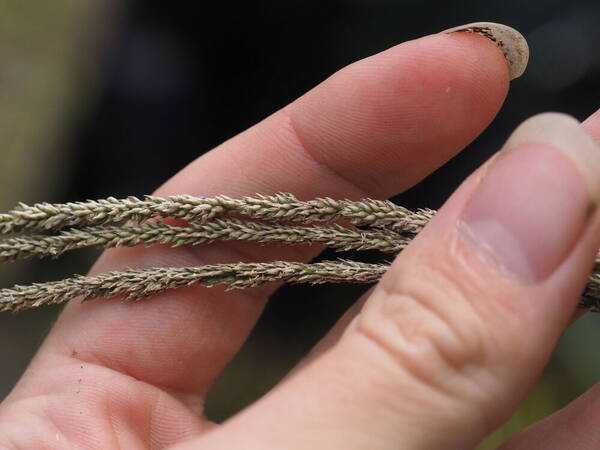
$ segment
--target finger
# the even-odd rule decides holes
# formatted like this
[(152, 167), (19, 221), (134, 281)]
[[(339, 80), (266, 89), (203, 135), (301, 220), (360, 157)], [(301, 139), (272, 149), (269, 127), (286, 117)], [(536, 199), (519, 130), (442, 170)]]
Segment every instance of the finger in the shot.
[[(159, 189), (158, 195), (187, 193), (199, 196), (222, 194), (237, 196), (262, 192), (289, 191), (301, 197), (321, 195), (356, 198), (369, 196), (386, 197), (412, 185), (471, 141), (493, 119), (505, 96), (509, 77), (502, 53), (489, 40), (476, 35), (440, 34), (403, 44), (346, 68), (294, 103), (258, 125), (200, 158)], [(244, 340), (264, 305), (267, 290), (251, 293), (224, 294), (222, 290), (191, 287), (134, 305), (124, 305), (114, 301), (70, 304), (48, 339), (38, 361), (49, 361), (44, 355), (70, 355), (76, 351), (77, 358), (119, 371), (140, 380), (172, 390), (203, 394)], [(161, 247), (125, 249), (106, 252), (94, 269), (96, 273), (128, 267), (177, 266), (256, 259), (309, 259), (316, 249), (273, 250), (252, 246), (213, 245), (194, 251)]]
[[(501, 448), (514, 450), (521, 449), (544, 448), (566, 449), (575, 448), (583, 450), (599, 448), (600, 442), (600, 434), (596, 425), (597, 412), (600, 407), (600, 386), (598, 384), (561, 410), (521, 432), (504, 443)], [(600, 142), (600, 110), (598, 110), (583, 123), (584, 126), (597, 142)], [(576, 319), (584, 313), (582, 311), (575, 314)]]
[(245, 436), (248, 448), (306, 448), (317, 445), (326, 448), (470, 448), (508, 418), (539, 374), (576, 307), (600, 243), (600, 221), (595, 207), (600, 197), (600, 148), (576, 121), (563, 115), (547, 114), (529, 120), (516, 131), (499, 154), (463, 184), (414, 241), (398, 258), (366, 303), (362, 311), (334, 347), (264, 399), (206, 437), (205, 445), (224, 446)]
[(583, 123), (584, 126), (593, 137), (596, 141), (600, 142), (600, 109), (599, 109)]
[[(255, 127), (194, 162), (159, 191), (165, 195), (174, 192), (199, 192), (203, 195), (221, 194), (225, 187), (221, 174), (239, 175), (242, 179), (226, 185), (229, 195), (240, 196), (256, 192), (269, 193), (286, 189), (302, 197), (329, 194), (337, 196), (345, 195), (358, 199), (366, 195), (386, 197), (412, 186), (453, 156), (480, 133), (492, 120), (505, 98), (509, 77), (521, 74), (528, 60), (527, 45), (522, 36), (506, 26), (494, 25), (493, 32), (496, 36), (515, 35), (506, 39), (505, 49), (514, 48), (522, 52), (521, 59), (513, 64), (508, 72), (500, 51), (487, 39), (465, 33), (439, 34), (408, 42), (346, 67), (301, 98)], [(198, 176), (199, 172), (219, 175), (205, 177), (199, 190)]]
[[(585, 120), (582, 125), (595, 140), (595, 141), (600, 143), (600, 110), (598, 110)], [(587, 313), (585, 309), (578, 309), (573, 315), (571, 323), (573, 323)]]
[(567, 449), (590, 450), (600, 448), (600, 430), (597, 425), (597, 415), (600, 408), (600, 385), (596, 385), (591, 389), (561, 410), (521, 432), (504, 443), (500, 448), (507, 450), (534, 449)]
[[(326, 351), (337, 342), (344, 332), (348, 324), (360, 313), (361, 309), (370, 293), (370, 290), (356, 303), (351, 307), (326, 335), (315, 347), (306, 358), (302, 361), (301, 366), (308, 364)], [(597, 142), (600, 143), (600, 109), (587, 119), (582, 124)], [(577, 310), (573, 316), (572, 320), (573, 322), (585, 314), (585, 310)], [(295, 371), (300, 368), (300, 366), (293, 370)]]

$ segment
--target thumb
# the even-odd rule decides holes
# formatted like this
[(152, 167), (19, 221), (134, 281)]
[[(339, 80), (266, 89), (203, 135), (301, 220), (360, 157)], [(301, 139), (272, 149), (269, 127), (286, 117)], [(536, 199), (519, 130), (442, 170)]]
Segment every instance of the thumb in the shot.
[(575, 120), (559, 114), (544, 114), (529, 120), (519, 127), (496, 156), (466, 180), (416, 240), (399, 256), (336, 345), (266, 397), (206, 437), (208, 442), (226, 446), (243, 438), (250, 448), (470, 448), (508, 418), (540, 373), (560, 335), (569, 322), (584, 287), (599, 244), (598, 219), (595, 206), (600, 196), (600, 148)]

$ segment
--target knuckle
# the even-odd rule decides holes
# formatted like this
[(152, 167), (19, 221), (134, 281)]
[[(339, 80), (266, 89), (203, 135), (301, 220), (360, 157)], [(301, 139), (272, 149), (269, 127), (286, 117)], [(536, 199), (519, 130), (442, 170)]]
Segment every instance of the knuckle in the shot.
[(404, 267), (382, 281), (369, 306), (362, 314), (356, 329), (386, 352), (396, 364), (423, 383), (454, 396), (464, 394), (466, 382), (470, 392), (473, 388), (473, 374), (485, 372), (488, 355), (494, 351), (495, 341), (486, 320), (472, 304), (481, 293), (480, 282), (457, 283), (454, 278), (455, 266), (439, 259), (437, 263)]

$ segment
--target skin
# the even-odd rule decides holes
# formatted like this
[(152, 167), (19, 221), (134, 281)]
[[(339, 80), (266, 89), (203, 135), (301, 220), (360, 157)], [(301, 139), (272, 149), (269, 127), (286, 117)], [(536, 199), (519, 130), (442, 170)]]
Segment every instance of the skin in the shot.
[[(213, 424), (203, 416), (203, 401), (220, 372), (244, 342), (276, 285), (236, 292), (196, 286), (165, 293), (147, 301), (126, 305), (112, 299), (68, 305), (16, 387), (0, 406), (0, 447), (5, 448), (261, 448), (344, 448), (348, 449), (435, 448), (471, 448), (509, 417), (541, 371), (560, 334), (567, 327), (599, 243), (595, 226), (584, 229), (562, 267), (540, 286), (499, 277), (493, 266), (467, 271), (442, 242), (454, 232), (453, 224), (477, 185), (477, 172), (462, 185), (423, 233), (402, 253), (384, 279), (349, 311), (297, 369), (270, 394), (222, 425)], [(184, 193), (198, 196), (268, 194), (285, 190), (305, 199), (320, 196), (355, 199), (389, 197), (414, 185), (461, 150), (488, 126), (500, 108), (510, 87), (507, 67), (501, 51), (482, 35), (464, 34), (434, 35), (407, 42), (346, 67), (285, 108), (194, 161), (155, 192), (162, 196)], [(196, 249), (162, 247), (113, 249), (106, 251), (91, 271), (96, 274), (128, 267), (182, 266), (234, 261), (309, 260), (319, 251), (313, 247), (276, 248), (220, 243)], [(556, 448), (573, 448), (572, 435), (579, 439), (577, 448), (593, 448), (600, 434), (592, 425), (600, 392), (594, 388), (575, 403), (506, 443), (505, 448), (536, 448), (544, 438)], [(600, 140), (600, 114), (595, 114), (585, 123), (590, 133)], [(472, 312), (475, 296), (497, 315)], [(542, 293), (552, 299), (532, 305), (526, 300)], [(441, 298), (455, 299), (452, 313), (442, 307)], [(404, 332), (415, 324), (413, 339)], [(526, 346), (519, 338), (527, 332)], [(401, 296), (413, 300), (396, 303)]]

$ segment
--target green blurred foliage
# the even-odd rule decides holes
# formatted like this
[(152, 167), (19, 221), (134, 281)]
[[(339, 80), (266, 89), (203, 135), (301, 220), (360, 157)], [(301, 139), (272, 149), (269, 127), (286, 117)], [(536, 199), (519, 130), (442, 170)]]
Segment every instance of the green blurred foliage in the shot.
[[(110, 1), (100, 2), (73, 0), (34, 1), (12, 0), (0, 0), (0, 209), (7, 210), (19, 201), (28, 202), (52, 200), (61, 191), (70, 167), (71, 156), (62, 150), (77, 124), (77, 119), (93, 97), (94, 78), (91, 68), (96, 61), (92, 37), (102, 34), (113, 12)], [(57, 314), (58, 308), (50, 308), (18, 316), (0, 315), (0, 353), (3, 361), (0, 373), (0, 398), (5, 396), (39, 345)], [(39, 264), (35, 261), (22, 264), (3, 265), (0, 271), (0, 284), (5, 285), (64, 277), (67, 271), (78, 272), (89, 264), (90, 254), (82, 254), (55, 265), (46, 265), (43, 270), (38, 270)]]

